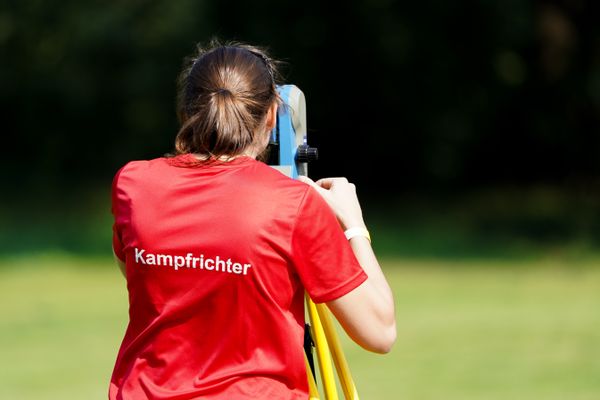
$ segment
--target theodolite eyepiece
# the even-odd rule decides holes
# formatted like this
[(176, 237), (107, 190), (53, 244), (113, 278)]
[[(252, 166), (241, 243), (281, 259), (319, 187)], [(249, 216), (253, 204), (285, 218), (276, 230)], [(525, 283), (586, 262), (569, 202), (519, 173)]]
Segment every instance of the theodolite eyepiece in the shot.
[(318, 149), (314, 147), (311, 147), (305, 144), (298, 146), (296, 157), (296, 161), (300, 163), (304, 163), (317, 160), (318, 158)]

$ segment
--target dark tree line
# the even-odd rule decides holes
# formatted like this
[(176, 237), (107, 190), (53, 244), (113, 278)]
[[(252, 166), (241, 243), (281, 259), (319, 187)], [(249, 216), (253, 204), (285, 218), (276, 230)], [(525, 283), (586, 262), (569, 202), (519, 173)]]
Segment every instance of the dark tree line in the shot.
[(310, 141), (320, 147), (321, 160), (312, 167), (314, 175), (347, 175), (367, 188), (386, 193), (431, 189), (452, 190), (499, 184), (593, 182), (600, 171), (600, 9), (595, 1), (459, 1), (395, 2), (384, 0), (335, 3), (314, 1), (208, 2), (189, 0), (127, 1), (65, 0), (58, 3), (28, 0), (4, 2), (0, 9), (0, 73), (3, 144), (2, 180), (12, 193), (44, 190), (59, 192), (73, 186), (106, 184), (120, 165), (131, 159), (157, 157), (170, 150), (177, 127), (174, 109), (175, 81), (184, 57), (193, 51), (196, 42), (206, 42), (213, 36), (267, 46), (275, 57), (287, 62), (283, 75), (304, 90), (307, 100)]

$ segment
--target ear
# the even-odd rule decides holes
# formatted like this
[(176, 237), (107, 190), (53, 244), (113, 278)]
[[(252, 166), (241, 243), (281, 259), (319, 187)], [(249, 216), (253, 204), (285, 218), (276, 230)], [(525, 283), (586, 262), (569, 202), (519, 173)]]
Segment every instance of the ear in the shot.
[(277, 119), (277, 112), (278, 106), (277, 102), (273, 102), (273, 103), (269, 108), (267, 112), (266, 119), (266, 127), (268, 131), (270, 131), (275, 127)]

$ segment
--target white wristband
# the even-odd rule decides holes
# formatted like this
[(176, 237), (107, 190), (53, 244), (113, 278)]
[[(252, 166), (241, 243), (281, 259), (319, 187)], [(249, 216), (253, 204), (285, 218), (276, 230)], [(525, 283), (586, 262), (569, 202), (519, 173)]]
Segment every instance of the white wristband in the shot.
[(371, 243), (371, 240), (369, 232), (366, 228), (360, 227), (352, 227), (347, 229), (344, 233), (347, 239), (348, 240), (349, 240), (357, 236), (361, 236), (366, 237)]

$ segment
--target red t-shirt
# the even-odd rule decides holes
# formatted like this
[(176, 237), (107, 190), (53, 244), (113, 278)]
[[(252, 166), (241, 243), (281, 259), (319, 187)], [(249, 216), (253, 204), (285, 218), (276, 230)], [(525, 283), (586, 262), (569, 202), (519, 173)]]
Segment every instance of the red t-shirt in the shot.
[(109, 389), (109, 399), (307, 399), (308, 391), (303, 350), (304, 310), (303, 296), (305, 289), (316, 303), (331, 301), (359, 286), (366, 278), (330, 208), (312, 187), (287, 177), (263, 163), (247, 157), (200, 167), (190, 167), (191, 154), (176, 157), (130, 162), (118, 171), (113, 182), (112, 207), (115, 219), (113, 246), (116, 255), (126, 263), (127, 286), (129, 297), (129, 323), (117, 357)]

